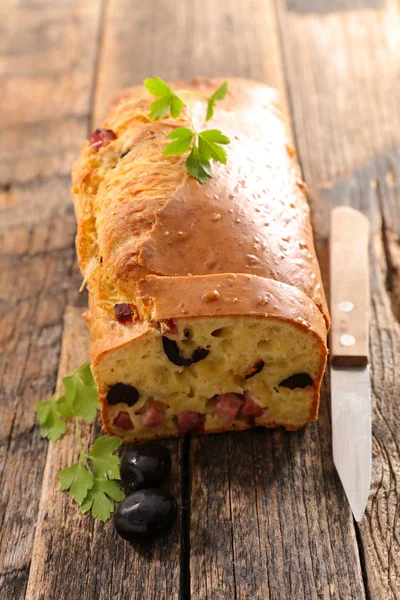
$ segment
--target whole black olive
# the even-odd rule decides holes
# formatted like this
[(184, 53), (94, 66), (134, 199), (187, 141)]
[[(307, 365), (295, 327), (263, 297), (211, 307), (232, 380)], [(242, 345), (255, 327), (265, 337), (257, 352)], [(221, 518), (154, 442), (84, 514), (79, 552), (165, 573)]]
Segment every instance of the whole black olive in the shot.
[(162, 535), (174, 525), (178, 515), (178, 506), (174, 497), (165, 490), (153, 489), (145, 489), (137, 491), (126, 498), (119, 505), (115, 513), (114, 520), (114, 525), (117, 532), (124, 540), (138, 542), (153, 538)]
[(122, 459), (121, 466), (121, 479), (125, 488), (128, 493), (143, 488), (159, 487), (169, 476), (171, 471), (171, 459), (170, 454), (166, 447), (160, 444), (152, 442), (148, 442), (135, 445), (132, 449), (127, 451)]

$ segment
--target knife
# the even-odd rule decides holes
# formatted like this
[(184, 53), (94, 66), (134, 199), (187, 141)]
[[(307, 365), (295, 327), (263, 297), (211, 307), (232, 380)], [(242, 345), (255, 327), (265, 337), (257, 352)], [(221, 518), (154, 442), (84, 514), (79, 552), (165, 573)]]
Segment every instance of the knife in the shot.
[(371, 388), (369, 362), (369, 321), (370, 299), (368, 250), (370, 229), (368, 220), (362, 213), (348, 206), (340, 206), (331, 211), (330, 259), (331, 315), (332, 319), (331, 338), (331, 405), (333, 460), (352, 510), (355, 520), (361, 522), (369, 496), (371, 477), (372, 447), (371, 418)]

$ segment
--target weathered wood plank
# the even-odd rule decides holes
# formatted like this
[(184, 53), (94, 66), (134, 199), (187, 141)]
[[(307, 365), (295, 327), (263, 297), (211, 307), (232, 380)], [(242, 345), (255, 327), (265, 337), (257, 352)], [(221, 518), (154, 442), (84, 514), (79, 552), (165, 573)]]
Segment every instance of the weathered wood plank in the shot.
[[(107, 524), (96, 523), (90, 516), (81, 514), (78, 507), (69, 497), (58, 490), (58, 470), (76, 462), (78, 457), (77, 446), (72, 430), (66, 436), (55, 444), (50, 443), (45, 466), (39, 511), (26, 600), (45, 600), (78, 598), (83, 600), (104, 599), (133, 600), (145, 598), (149, 600), (174, 600), (179, 598), (180, 530), (179, 525), (166, 537), (145, 548), (131, 546), (116, 535), (111, 519)], [(58, 385), (65, 375), (71, 372), (88, 358), (89, 336), (81, 315), (81, 309), (69, 307), (66, 311), (62, 350), (58, 378)], [(180, 445), (176, 440), (167, 443), (173, 457), (173, 472), (170, 484), (170, 491), (179, 498), (180, 494)], [(84, 427), (82, 437), (84, 446), (89, 447), (93, 440), (100, 432), (100, 424)]]
[[(270, 48), (278, 46), (277, 31), (273, 29), (274, 11), (270, 1), (264, 3), (257, 0), (228, 0), (220, 4), (212, 0), (191, 0), (177, 4), (174, 0), (118, 0), (110, 3), (107, 13), (108, 25), (104, 34), (95, 102), (94, 123), (98, 123), (106, 114), (112, 98), (117, 90), (140, 83), (148, 76), (160, 76), (169, 80), (197, 76), (238, 76), (262, 79), (266, 70), (274, 76), (270, 83), (281, 90), (284, 86), (279, 52), (271, 52)], [(263, 43), (268, 38), (268, 44)]]
[[(332, 464), (327, 387), (322, 398), (320, 422), (299, 433), (291, 433), (262, 431), (194, 439), (193, 444), (192, 468), (191, 545), (191, 590), (193, 600), (207, 598), (258, 598), (338, 598), (361, 599), (365, 597), (353, 520)], [(280, 60), (279, 36), (273, 3), (254, 3), (249, 11), (248, 3), (235, 2), (213, 7), (213, 21), (229, 14), (233, 31), (240, 28), (240, 34), (235, 41), (242, 62), (235, 63), (211, 48), (212, 20), (203, 31), (203, 35), (209, 35), (192, 66), (193, 70), (212, 57), (213, 73), (243, 75), (266, 81), (281, 90), (285, 107), (284, 73)], [(258, 60), (260, 56), (274, 57), (272, 61)], [(221, 44), (233, 43), (222, 38)]]
[(314, 191), (313, 210), (321, 256), (326, 257), (325, 247), (329, 209), (336, 204), (350, 204), (370, 215), (373, 231), (373, 243), (371, 247), (371, 281), (372, 305), (371, 344), (373, 400), (373, 470), (372, 487), (366, 516), (359, 527), (368, 593), (371, 598), (398, 598), (400, 594), (399, 564), (400, 548), (400, 526), (398, 516), (398, 501), (400, 490), (400, 442), (398, 424), (400, 417), (400, 384), (395, 375), (398, 371), (400, 359), (400, 328), (395, 316), (399, 316), (399, 284), (400, 186), (399, 182), (400, 112), (398, 101), (398, 72), (400, 65), (400, 48), (398, 42), (400, 22), (400, 8), (395, 0), (330, 3), (323, 12), (312, 2), (278, 0), (277, 4), (295, 133), (302, 165), (308, 183)]
[(365, 597), (358, 556), (355, 533), (349, 509), (339, 483), (330, 457), (331, 453), (328, 395), (326, 386), (322, 398), (319, 424), (308, 426), (303, 432), (258, 431), (221, 436), (194, 440), (191, 543), (192, 563), (192, 598), (284, 599), (293, 597), (308, 599), (331, 598), (347, 598), (357, 600)]
[(0, 104), (2, 139), (0, 154), (0, 343), (1, 347), (0, 378), (0, 597), (15, 600), (23, 599), (27, 580), (47, 444), (40, 438), (35, 421), (34, 401), (50, 396), (54, 387), (62, 335), (62, 320), (74, 254), (73, 242), (75, 226), (69, 198), (69, 175), (71, 160), (86, 133), (101, 7), (97, 0), (56, 2), (13, 2), (6, 0), (1, 3), (0, 68), (1, 92)]

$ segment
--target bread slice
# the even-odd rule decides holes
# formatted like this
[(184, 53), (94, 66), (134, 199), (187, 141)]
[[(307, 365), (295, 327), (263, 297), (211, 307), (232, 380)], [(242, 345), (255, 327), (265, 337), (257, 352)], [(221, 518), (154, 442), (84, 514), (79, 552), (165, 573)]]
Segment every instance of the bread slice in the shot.
[[(142, 87), (127, 91), (103, 127), (112, 132), (98, 148), (86, 142), (73, 171), (73, 193), (78, 225), (77, 248), (80, 264), (89, 292), (89, 310), (86, 315), (93, 341), (91, 355), (93, 372), (98, 385), (104, 428), (127, 441), (179, 435), (191, 431), (203, 433), (247, 428), (256, 425), (296, 429), (317, 418), (320, 387), (327, 355), (326, 340), (329, 317), (314, 248), (308, 208), (293, 149), (288, 142), (284, 125), (275, 104), (275, 92), (266, 86), (242, 80), (229, 80), (229, 95), (216, 111), (211, 125), (231, 137), (228, 165), (213, 165), (214, 175), (204, 186), (187, 174), (183, 156), (162, 157), (171, 129), (187, 124), (187, 116), (153, 122), (148, 119), (150, 99)], [(221, 82), (216, 80), (194, 80), (176, 85), (210, 95)], [(200, 98), (194, 107), (195, 119), (203, 129), (204, 103)]]

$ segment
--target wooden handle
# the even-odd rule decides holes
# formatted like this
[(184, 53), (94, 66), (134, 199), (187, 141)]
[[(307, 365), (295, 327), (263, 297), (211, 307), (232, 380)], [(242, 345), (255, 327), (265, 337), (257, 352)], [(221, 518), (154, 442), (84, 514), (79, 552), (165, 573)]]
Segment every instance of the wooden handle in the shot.
[(369, 267), (368, 252), (370, 227), (368, 219), (361, 213), (348, 206), (340, 206), (331, 211), (330, 262), (330, 276), (332, 329), (331, 330), (331, 364), (345, 366), (364, 366), (368, 364), (370, 292), (369, 283)]

